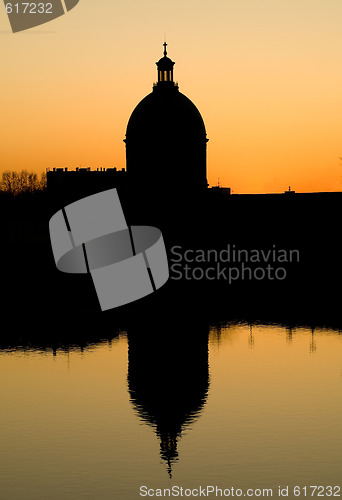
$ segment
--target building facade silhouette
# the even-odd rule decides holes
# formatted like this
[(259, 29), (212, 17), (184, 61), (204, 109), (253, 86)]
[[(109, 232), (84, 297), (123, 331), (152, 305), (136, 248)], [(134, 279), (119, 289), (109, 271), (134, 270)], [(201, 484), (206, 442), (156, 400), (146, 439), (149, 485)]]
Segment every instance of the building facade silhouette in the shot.
[(106, 168), (79, 168), (72, 170), (65, 167), (47, 169), (47, 182), (49, 193), (70, 202), (99, 191), (117, 187), (122, 194), (127, 191), (144, 194), (148, 192), (157, 196), (168, 193), (174, 196), (183, 195), (195, 195), (207, 189), (207, 139), (205, 126), (201, 114), (191, 100), (179, 91), (178, 85), (174, 80), (173, 74), (174, 62), (167, 56), (166, 43), (164, 43), (164, 55), (157, 63), (158, 80), (153, 86), (153, 91), (140, 101), (133, 111), (128, 121), (125, 141), (126, 147), (126, 169)]
[(175, 63), (167, 56), (166, 43), (164, 43), (164, 56), (156, 63), (157, 67), (158, 81), (153, 86), (153, 91), (140, 101), (130, 116), (124, 141), (126, 145), (126, 163), (128, 182), (137, 187), (162, 192), (171, 191), (175, 193), (186, 192), (197, 192), (207, 189), (207, 139), (205, 126), (201, 114), (191, 100), (179, 91), (178, 85), (174, 80), (173, 71)]

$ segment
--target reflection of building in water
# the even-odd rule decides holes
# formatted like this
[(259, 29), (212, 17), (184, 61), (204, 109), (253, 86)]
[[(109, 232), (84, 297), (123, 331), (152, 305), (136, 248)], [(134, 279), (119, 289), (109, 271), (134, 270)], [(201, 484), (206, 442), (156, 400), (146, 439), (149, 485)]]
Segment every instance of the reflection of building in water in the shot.
[(293, 329), (290, 325), (289, 327), (286, 327), (286, 338), (289, 343), (292, 343), (293, 337)]
[(171, 477), (173, 463), (178, 460), (177, 442), (184, 429), (197, 419), (206, 401), (209, 384), (208, 349), (208, 327), (203, 324), (185, 324), (182, 320), (172, 321), (168, 318), (166, 322), (153, 323), (152, 321), (135, 325), (128, 329), (128, 385), (131, 400), (140, 418), (145, 422), (153, 426), (160, 441), (160, 456), (168, 465), (168, 472)]
[(255, 341), (253, 333), (253, 326), (252, 324), (248, 325), (250, 326), (250, 333), (248, 341), (249, 345), (250, 348), (254, 348), (255, 346)]
[(317, 348), (315, 338), (314, 336), (315, 332), (313, 327), (311, 330), (311, 337), (310, 348), (309, 348), (311, 353), (315, 352)]

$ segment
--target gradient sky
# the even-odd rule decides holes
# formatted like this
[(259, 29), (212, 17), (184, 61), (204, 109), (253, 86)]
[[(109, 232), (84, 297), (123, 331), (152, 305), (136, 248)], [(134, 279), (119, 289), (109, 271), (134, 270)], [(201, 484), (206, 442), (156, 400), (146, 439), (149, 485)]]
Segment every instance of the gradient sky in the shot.
[(41, 172), (52, 166), (125, 167), (125, 129), (130, 115), (137, 103), (150, 92), (157, 77), (155, 63), (162, 55), (164, 34), (168, 43), (168, 55), (176, 62), (174, 74), (181, 91), (196, 104), (205, 121), (208, 138), (208, 181), (212, 185), (230, 186), (235, 193), (281, 192), (290, 187), (297, 191), (342, 191), (342, 79), (342, 0), (198, 0), (146, 1), (80, 0), (79, 4), (65, 16), (34, 29), (15, 34), (11, 32), (4, 6), (0, 4), (1, 88), (0, 107), (1, 113), (0, 171), (26, 169)]

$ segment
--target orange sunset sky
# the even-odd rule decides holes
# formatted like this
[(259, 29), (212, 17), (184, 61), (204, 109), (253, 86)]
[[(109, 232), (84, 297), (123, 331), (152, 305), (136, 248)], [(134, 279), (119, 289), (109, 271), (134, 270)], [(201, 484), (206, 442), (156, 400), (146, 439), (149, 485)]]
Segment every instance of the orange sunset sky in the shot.
[(174, 73), (181, 91), (196, 104), (205, 121), (208, 138), (208, 182), (212, 185), (230, 186), (235, 193), (282, 192), (290, 187), (297, 191), (342, 191), (342, 101), (342, 1), (338, 0), (159, 0), (80, 0), (79, 4), (67, 14), (40, 27), (15, 34), (11, 32), (4, 5), (0, 3), (1, 87), (1, 114), (0, 171), (25, 169), (41, 172), (48, 167), (125, 167), (125, 146), (123, 142), (128, 119), (136, 104), (150, 91), (157, 77), (155, 63), (162, 55), (165, 33), (168, 44), (168, 55), (176, 62)]

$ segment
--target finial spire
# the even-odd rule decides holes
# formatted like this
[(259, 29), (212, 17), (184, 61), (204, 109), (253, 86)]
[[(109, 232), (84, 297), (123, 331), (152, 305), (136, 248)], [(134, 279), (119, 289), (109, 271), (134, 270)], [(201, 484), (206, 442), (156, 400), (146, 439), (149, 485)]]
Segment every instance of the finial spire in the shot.
[(164, 56), (167, 56), (167, 50), (166, 49), (167, 45), (166, 40), (163, 45), (164, 47)]

